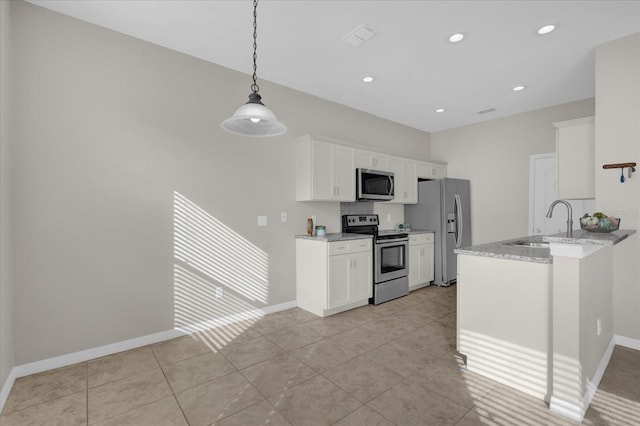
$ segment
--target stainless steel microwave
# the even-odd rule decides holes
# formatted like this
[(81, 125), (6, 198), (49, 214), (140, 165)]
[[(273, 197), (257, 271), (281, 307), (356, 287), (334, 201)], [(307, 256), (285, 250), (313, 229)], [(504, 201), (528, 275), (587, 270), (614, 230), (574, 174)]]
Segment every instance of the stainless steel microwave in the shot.
[(356, 199), (363, 201), (389, 201), (394, 199), (394, 173), (382, 171), (358, 168), (356, 171)]

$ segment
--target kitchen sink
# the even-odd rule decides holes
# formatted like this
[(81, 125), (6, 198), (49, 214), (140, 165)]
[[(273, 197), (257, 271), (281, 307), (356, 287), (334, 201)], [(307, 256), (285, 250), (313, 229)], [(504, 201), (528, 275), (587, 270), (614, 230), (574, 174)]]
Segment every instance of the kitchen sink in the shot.
[(515, 241), (508, 242), (503, 244), (507, 245), (524, 247), (537, 248), (549, 248), (549, 242), (545, 241), (540, 241), (520, 240)]

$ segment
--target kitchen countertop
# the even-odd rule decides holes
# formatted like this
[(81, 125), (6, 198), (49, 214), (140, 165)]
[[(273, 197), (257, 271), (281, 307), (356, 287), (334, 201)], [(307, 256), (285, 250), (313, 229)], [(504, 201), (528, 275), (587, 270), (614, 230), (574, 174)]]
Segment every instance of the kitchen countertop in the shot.
[(620, 230), (608, 233), (596, 233), (585, 231), (581, 229), (579, 230), (573, 230), (573, 237), (566, 237), (566, 233), (561, 233), (549, 235), (544, 237), (545, 241), (574, 244), (586, 244), (609, 245), (614, 245), (625, 239), (636, 232), (635, 230)]
[(566, 233), (553, 234), (548, 236), (530, 236), (466, 247), (454, 250), (455, 253), (462, 254), (506, 259), (538, 263), (552, 263), (553, 257), (550, 253), (550, 247), (543, 248), (527, 247), (504, 244), (513, 241), (521, 241), (540, 242), (547, 241), (551, 243), (579, 244), (602, 245), (614, 245), (618, 243), (636, 232), (635, 230), (620, 230), (609, 233), (593, 233), (581, 230), (574, 230), (571, 238), (566, 237)]
[(535, 242), (539, 242), (544, 241), (542, 236), (528, 236), (507, 240), (472, 246), (455, 249), (454, 252), (460, 254), (497, 258), (527, 262), (540, 263), (552, 263), (552, 258), (549, 247), (539, 248), (508, 245), (504, 244), (513, 241), (517, 241), (521, 240)]
[(341, 241), (361, 239), (372, 238), (372, 236), (363, 234), (347, 233), (329, 233), (324, 236), (318, 236), (314, 235), (310, 236), (306, 234), (296, 235), (296, 239), (305, 239), (329, 242)]
[(412, 230), (408, 231), (410, 235), (415, 234), (436, 233), (432, 230), (416, 229), (410, 229)]

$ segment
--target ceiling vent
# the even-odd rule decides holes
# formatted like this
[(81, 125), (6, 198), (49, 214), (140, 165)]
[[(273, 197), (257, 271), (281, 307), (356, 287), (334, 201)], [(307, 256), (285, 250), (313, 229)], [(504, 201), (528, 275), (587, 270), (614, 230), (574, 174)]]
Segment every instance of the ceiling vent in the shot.
[(491, 109), (481, 110), (483, 111), (478, 111), (477, 114), (485, 114), (489, 113), (494, 112), (497, 110), (494, 108), (489, 108)]
[(353, 31), (343, 38), (343, 41), (348, 45), (352, 47), (358, 47), (362, 45), (366, 41), (370, 39), (374, 36), (374, 32), (363, 25), (360, 25)]

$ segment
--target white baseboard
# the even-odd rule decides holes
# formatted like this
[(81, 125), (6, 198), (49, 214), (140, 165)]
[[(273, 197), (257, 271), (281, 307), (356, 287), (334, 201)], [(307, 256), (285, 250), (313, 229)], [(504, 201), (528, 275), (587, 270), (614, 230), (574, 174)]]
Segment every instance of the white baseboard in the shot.
[(273, 313), (289, 309), (297, 306), (296, 301), (292, 301), (270, 306), (260, 309), (256, 309), (216, 319), (209, 320), (193, 324), (189, 324), (184, 326), (178, 327), (177, 330), (189, 334), (214, 328), (247, 320), (259, 318), (267, 314)]
[(574, 404), (558, 398), (552, 396), (550, 399), (549, 406), (550, 411), (579, 422), (583, 419), (586, 409), (582, 404)]
[[(585, 393), (584, 392), (582, 403), (582, 410), (583, 408), (582, 417), (585, 414), (599, 386), (601, 380), (608, 365), (616, 343), (616, 337), (614, 334), (611, 339), (596, 370), (592, 379), (587, 381)], [(578, 420), (582, 421), (582, 418)]]
[(640, 350), (640, 340), (630, 338), (618, 335), (613, 335), (596, 370), (592, 379), (587, 382), (586, 389), (580, 404), (572, 404), (552, 397), (550, 401), (550, 409), (555, 412), (564, 416), (581, 422), (585, 413), (593, 399), (608, 365), (613, 352), (616, 345), (625, 347), (636, 350)]
[(292, 308), (297, 306), (295, 301), (283, 303), (253, 310), (219, 319), (204, 322), (135, 338), (98, 347), (24, 364), (13, 367), (0, 391), (0, 412), (1, 412), (16, 379), (21, 377), (71, 365), (97, 358), (168, 340), (202, 330), (214, 328), (252, 318), (258, 318), (264, 315)]
[(0, 412), (1, 412), (5, 404), (16, 378), (15, 372), (15, 368), (12, 368), (5, 382), (0, 391)]
[(636, 350), (640, 350), (640, 340), (626, 337), (618, 335), (614, 335), (615, 345), (617, 345)]

